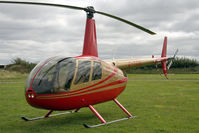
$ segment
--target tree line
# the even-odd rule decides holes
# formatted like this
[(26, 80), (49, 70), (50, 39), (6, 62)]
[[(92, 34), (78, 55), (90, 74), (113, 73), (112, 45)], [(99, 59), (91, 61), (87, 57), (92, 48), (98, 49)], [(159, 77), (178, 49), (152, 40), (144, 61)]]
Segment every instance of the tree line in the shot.
[(28, 61), (24, 60), (20, 58), (14, 58), (16, 59), (12, 59), (11, 64), (6, 67), (6, 70), (11, 71), (15, 71), (23, 73), (29, 73), (36, 65), (36, 63), (32, 63)]
[(195, 59), (190, 59), (185, 57), (181, 57), (181, 58), (178, 57), (174, 59), (172, 66), (172, 68), (188, 68), (195, 67), (199, 66), (199, 62)]

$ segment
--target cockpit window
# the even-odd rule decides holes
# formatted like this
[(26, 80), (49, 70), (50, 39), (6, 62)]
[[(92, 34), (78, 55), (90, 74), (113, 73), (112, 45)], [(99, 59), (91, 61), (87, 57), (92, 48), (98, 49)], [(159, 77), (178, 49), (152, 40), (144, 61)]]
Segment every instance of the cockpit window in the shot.
[(75, 70), (75, 60), (74, 58), (72, 59), (68, 59), (63, 61), (59, 63), (60, 65), (60, 70), (58, 75), (59, 87), (59, 88), (64, 89), (68, 91), (69, 90), (74, 76)]
[(74, 84), (78, 84), (88, 82), (89, 80), (90, 73), (91, 69), (91, 61), (83, 60), (79, 60), (78, 63), (78, 68), (76, 76), (74, 83)]
[[(76, 63), (76, 59), (74, 58), (70, 58), (56, 58), (49, 61), (45, 64), (42, 64), (45, 66), (41, 67), (41, 69), (37, 74), (33, 82), (32, 87), (36, 94), (48, 94), (65, 92), (69, 90), (70, 88), (71, 83), (74, 76)], [(33, 73), (35, 73), (34, 71)]]
[(53, 57), (51, 58), (50, 58), (46, 60), (42, 61), (36, 65), (29, 75), (26, 81), (25, 88), (26, 91), (30, 86), (33, 78), (42, 66), (44, 66), (49, 63), (52, 62), (50, 61), (54, 59), (57, 57)]
[(102, 69), (101, 62), (98, 62), (94, 61), (93, 63), (93, 67), (92, 80), (96, 80), (101, 79), (102, 75)]

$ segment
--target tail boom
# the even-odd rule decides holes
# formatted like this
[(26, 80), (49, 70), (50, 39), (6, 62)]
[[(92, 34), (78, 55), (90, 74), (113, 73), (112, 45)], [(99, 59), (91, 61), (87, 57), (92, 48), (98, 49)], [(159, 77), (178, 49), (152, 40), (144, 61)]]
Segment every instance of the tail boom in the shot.
[(166, 64), (169, 59), (172, 59), (168, 57), (166, 57), (167, 55), (167, 37), (165, 37), (164, 40), (162, 51), (161, 57), (159, 58), (154, 58), (154, 55), (152, 58), (146, 59), (123, 59), (115, 60), (107, 61), (105, 62), (111, 63), (115, 66), (121, 69), (125, 69), (134, 67), (138, 67), (147, 65), (161, 63), (162, 65), (163, 72), (167, 79), (167, 64)]

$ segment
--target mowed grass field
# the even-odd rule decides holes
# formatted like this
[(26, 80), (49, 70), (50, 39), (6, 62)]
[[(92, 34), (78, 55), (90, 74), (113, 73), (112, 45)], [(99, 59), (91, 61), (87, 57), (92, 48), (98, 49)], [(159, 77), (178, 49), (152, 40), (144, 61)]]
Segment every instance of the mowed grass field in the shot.
[[(34, 117), (43, 115), (48, 111), (39, 109), (33, 108), (27, 104), (24, 95), (25, 75), (15, 75), (15, 77), (6, 75), (8, 78), (3, 78), (1, 71), (0, 75), (0, 133), (52, 133), (105, 133), (109, 132), (118, 133), (187, 133), (199, 133), (199, 74), (189, 75), (169, 75), (170, 80), (166, 80), (163, 76), (142, 74), (138, 75), (132, 74), (133, 75), (128, 75), (129, 79), (126, 90), (117, 98), (128, 110), (128, 111), (137, 116), (136, 118), (107, 125), (100, 127), (89, 129), (83, 127), (82, 124), (86, 123), (90, 125), (100, 123), (96, 116), (87, 108), (81, 109), (79, 113), (65, 115), (34, 121), (26, 122), (21, 119), (20, 116)], [(110, 101), (102, 104), (94, 105), (104, 118), (105, 120), (109, 121), (125, 117), (126, 115), (114, 102)]]

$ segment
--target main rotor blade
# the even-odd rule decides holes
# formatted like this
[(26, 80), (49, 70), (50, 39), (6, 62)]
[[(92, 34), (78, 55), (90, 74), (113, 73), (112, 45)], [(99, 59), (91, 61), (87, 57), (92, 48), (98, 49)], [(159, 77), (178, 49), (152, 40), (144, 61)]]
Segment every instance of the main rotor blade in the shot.
[(66, 5), (58, 4), (48, 3), (34, 2), (28, 2), (14, 1), (0, 1), (0, 3), (15, 4), (21, 4), (34, 5), (49, 6), (59, 7), (66, 8), (74, 9), (79, 10), (86, 10), (87, 8), (80, 7), (76, 6)]
[[(90, 9), (76, 6), (67, 5), (57, 4), (50, 3), (34, 2), (29, 2), (13, 1), (0, 1), (0, 3), (15, 4), (21, 4), (34, 5), (49, 6), (60, 7), (64, 8), (68, 8), (78, 10), (83, 10), (87, 12), (91, 11)], [(153, 32), (152, 31), (141, 26), (131, 22), (122, 18), (109, 14), (104, 12), (92, 10), (93, 13), (97, 13), (108, 17), (113, 18), (117, 20), (121, 21), (125, 23), (135, 27), (152, 35), (156, 34), (157, 33)]]
[(121, 21), (125, 23), (135, 27), (150, 34), (152, 35), (156, 34), (156, 33), (139, 25), (136, 24), (122, 18), (109, 14), (104, 12), (96, 11), (94, 12), (96, 13), (107, 16), (111, 18), (113, 18), (117, 20)]

